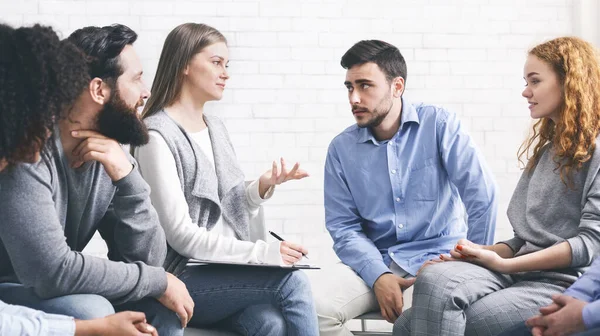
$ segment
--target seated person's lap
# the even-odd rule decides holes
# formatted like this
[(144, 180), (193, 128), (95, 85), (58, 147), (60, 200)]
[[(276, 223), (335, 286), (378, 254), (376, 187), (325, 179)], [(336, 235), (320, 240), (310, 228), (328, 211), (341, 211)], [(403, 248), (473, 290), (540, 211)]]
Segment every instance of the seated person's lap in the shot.
[(67, 315), (72, 316), (78, 319), (91, 319), (104, 317), (115, 313), (114, 308), (108, 300), (98, 295), (90, 294), (76, 294), (47, 299), (40, 298), (31, 288), (27, 288), (20, 284), (8, 283), (2, 283), (0, 286), (0, 300), (10, 304), (15, 304), (41, 310), (47, 313)]

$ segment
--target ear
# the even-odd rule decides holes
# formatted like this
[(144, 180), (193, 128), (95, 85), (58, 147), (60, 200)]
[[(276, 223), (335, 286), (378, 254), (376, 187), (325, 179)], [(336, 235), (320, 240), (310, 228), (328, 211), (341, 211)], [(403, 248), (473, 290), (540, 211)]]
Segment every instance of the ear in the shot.
[(403, 95), (405, 88), (405, 82), (404, 78), (400, 77), (397, 77), (393, 79), (392, 84), (392, 93), (395, 98), (399, 98)]
[(100, 78), (96, 77), (91, 80), (88, 87), (89, 92), (91, 97), (93, 101), (100, 105), (104, 105), (108, 101), (110, 93), (110, 89), (106, 83)]
[(189, 64), (187, 64), (184, 69), (183, 72), (183, 74), (187, 76), (189, 73)]

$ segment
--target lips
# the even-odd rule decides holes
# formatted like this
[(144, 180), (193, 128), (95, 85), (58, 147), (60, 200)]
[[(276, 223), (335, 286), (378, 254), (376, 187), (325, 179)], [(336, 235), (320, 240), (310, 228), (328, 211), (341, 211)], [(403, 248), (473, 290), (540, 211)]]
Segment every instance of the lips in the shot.
[(538, 103), (529, 102), (529, 109), (533, 109), (537, 104)]
[(223, 90), (225, 88), (225, 84), (217, 84), (217, 86), (221, 87)]

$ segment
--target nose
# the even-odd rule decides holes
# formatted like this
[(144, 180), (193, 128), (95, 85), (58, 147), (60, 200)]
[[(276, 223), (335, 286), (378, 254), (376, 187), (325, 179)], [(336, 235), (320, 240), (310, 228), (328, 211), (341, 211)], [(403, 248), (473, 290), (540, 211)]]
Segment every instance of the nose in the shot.
[(227, 68), (225, 68), (224, 66), (223, 71), (220, 77), (224, 80), (228, 80), (229, 78), (229, 76)]
[(145, 82), (143, 82), (143, 86), (141, 94), (141, 98), (144, 99), (148, 99), (151, 95), (151, 93), (149, 89)]
[(525, 87), (525, 88), (522, 93), (522, 95), (524, 98), (528, 98), (532, 97), (532, 92), (530, 88), (529, 87)]
[(351, 105), (356, 105), (360, 103), (360, 97), (357, 91), (355, 90), (353, 90), (349, 92), (349, 100)]

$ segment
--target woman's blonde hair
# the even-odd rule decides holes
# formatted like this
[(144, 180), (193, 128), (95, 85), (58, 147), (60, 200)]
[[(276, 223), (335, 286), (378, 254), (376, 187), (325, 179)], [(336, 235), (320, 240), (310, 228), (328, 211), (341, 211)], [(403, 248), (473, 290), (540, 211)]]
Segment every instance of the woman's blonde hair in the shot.
[(206, 47), (218, 42), (222, 42), (227, 43), (226, 38), (216, 29), (204, 24), (190, 23), (186, 23), (178, 26), (169, 33), (164, 43), (157, 69), (156, 75), (151, 88), (151, 96), (148, 100), (143, 111), (142, 116), (144, 118), (148, 117), (158, 112), (162, 109), (170, 105), (179, 97), (181, 90), (184, 77), (183, 71), (195, 54), (199, 53)]

